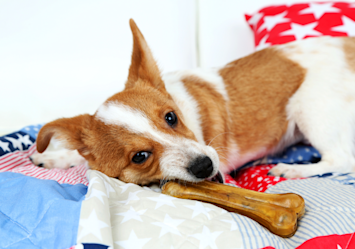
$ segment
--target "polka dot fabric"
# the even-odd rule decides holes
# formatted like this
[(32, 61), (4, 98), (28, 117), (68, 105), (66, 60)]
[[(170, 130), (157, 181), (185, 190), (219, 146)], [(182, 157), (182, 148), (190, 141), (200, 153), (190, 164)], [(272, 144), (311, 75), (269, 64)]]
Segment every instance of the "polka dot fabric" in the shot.
[(235, 178), (237, 185), (243, 188), (252, 190), (260, 192), (263, 192), (267, 190), (267, 188), (280, 182), (287, 180), (286, 178), (270, 176), (267, 175), (268, 171), (275, 165), (261, 165), (259, 166), (254, 166), (244, 169), (240, 170)]
[[(290, 180), (282, 177), (276, 177), (267, 175), (268, 171), (278, 163), (296, 164), (307, 164), (314, 163), (318, 162), (321, 158), (319, 152), (309, 144), (300, 143), (289, 147), (284, 151), (280, 154), (272, 156), (268, 156), (259, 160), (251, 162), (245, 165), (240, 169), (233, 172), (225, 176), (226, 183), (233, 184), (240, 187), (256, 191), (263, 192), (267, 190), (271, 186), (283, 181)], [(326, 175), (328, 177), (333, 174), (330, 173)]]

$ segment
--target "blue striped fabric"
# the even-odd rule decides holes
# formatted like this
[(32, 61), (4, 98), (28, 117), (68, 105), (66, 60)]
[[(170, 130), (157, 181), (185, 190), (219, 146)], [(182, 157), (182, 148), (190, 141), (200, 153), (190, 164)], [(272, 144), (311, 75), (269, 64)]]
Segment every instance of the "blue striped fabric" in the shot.
[(285, 239), (270, 233), (268, 230), (262, 227), (254, 221), (240, 215), (232, 214), (240, 231), (242, 233), (244, 248), (248, 249), (272, 246), (278, 249), (294, 249), (305, 241), (315, 237), (324, 235), (353, 233), (355, 230), (355, 186), (353, 185), (355, 181), (355, 173), (336, 176), (329, 178), (312, 178), (301, 180), (291, 180), (282, 182), (268, 189), (266, 193), (284, 193), (291, 192), (299, 194), (305, 199), (306, 205), (306, 212), (303, 218), (300, 220), (298, 229), (296, 233), (293, 237)]

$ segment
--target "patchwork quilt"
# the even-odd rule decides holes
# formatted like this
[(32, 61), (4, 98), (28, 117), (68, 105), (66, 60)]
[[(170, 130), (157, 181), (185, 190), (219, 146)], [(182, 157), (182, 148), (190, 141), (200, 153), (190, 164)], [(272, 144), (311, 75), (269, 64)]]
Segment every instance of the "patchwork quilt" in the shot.
[(231, 213), (213, 205), (191, 200), (178, 199), (156, 192), (150, 188), (125, 183), (96, 171), (88, 169), (87, 165), (80, 165), (68, 170), (53, 169), (49, 170), (34, 166), (28, 158), (35, 150), (35, 141), (40, 125), (26, 127), (20, 131), (0, 137), (0, 248), (151, 248), (270, 248), (285, 249), (298, 248), (302, 249), (311, 248), (355, 248), (355, 174), (327, 174), (304, 179), (289, 180), (267, 176), (266, 171), (280, 161), (310, 163), (320, 159), (319, 153), (308, 145), (301, 144), (289, 148), (283, 154), (252, 162), (239, 171), (226, 176), (227, 181), (243, 187), (269, 193), (281, 193), (292, 192), (302, 195), (306, 202), (306, 213), (299, 223), (299, 228), (293, 237), (286, 239), (273, 234), (253, 220), (235, 213)]

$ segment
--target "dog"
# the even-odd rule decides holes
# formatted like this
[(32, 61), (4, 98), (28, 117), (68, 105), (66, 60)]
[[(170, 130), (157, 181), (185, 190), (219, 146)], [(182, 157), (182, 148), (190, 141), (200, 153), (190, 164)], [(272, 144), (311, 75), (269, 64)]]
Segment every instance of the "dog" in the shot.
[[(282, 151), (288, 146), (304, 140), (310, 143), (323, 155), (321, 161), (308, 165), (289, 165), (281, 163), (270, 170), (269, 174), (290, 178), (311, 176), (331, 172), (345, 173), (354, 171), (355, 161), (355, 38), (345, 37), (326, 37), (310, 38), (267, 48), (232, 62), (221, 68), (208, 70), (197, 69), (170, 73), (162, 76), (150, 50), (142, 34), (131, 18), (130, 23), (134, 43), (131, 63), (125, 89), (109, 98), (98, 109), (94, 115), (85, 114), (71, 118), (62, 118), (44, 125), (38, 134), (37, 145), (38, 154), (31, 156), (34, 163), (49, 168), (57, 167), (68, 168), (73, 164), (87, 162), (90, 168), (127, 182), (144, 185), (162, 180), (177, 179), (196, 182), (213, 177), (219, 172), (227, 173), (240, 167), (247, 162)], [(58, 141), (65, 149), (59, 153), (49, 154), (45, 150), (52, 141)], [(62, 156), (71, 153), (69, 158)]]

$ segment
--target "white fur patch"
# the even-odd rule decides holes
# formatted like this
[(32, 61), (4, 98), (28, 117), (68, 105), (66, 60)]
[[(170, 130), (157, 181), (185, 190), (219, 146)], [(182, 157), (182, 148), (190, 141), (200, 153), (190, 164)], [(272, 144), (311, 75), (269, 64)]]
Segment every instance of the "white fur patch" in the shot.
[(189, 94), (181, 81), (181, 77), (180, 73), (170, 73), (163, 76), (163, 80), (165, 84), (166, 89), (172, 97), (174, 101), (181, 111), (182, 112), (184, 121), (188, 129), (190, 129), (194, 134), (198, 142), (202, 144), (205, 144), (202, 131), (199, 111), (198, 110), (198, 104), (194, 98)]
[[(307, 176), (324, 173), (321, 169), (330, 170), (323, 165), (330, 165), (331, 171), (342, 172), (350, 172), (355, 165), (355, 148), (354, 144), (355, 130), (354, 126), (355, 120), (355, 73), (349, 69), (343, 49), (343, 42), (342, 38), (321, 37), (319, 38), (310, 38), (302, 41), (294, 42), (284, 45), (278, 47), (287, 57), (296, 62), (306, 69), (306, 76), (304, 81), (298, 90), (290, 99), (286, 110), (289, 122), (288, 132), (292, 133), (296, 125), (306, 138), (322, 155), (322, 161), (302, 170), (301, 176)], [(286, 170), (281, 164), (279, 168)], [(286, 173), (279, 170), (279, 174)]]
[(199, 110), (197, 101), (189, 94), (181, 80), (185, 77), (191, 76), (195, 76), (200, 78), (206, 82), (214, 87), (217, 92), (221, 94), (226, 102), (229, 101), (228, 93), (226, 91), (223, 79), (218, 73), (218, 69), (212, 69), (204, 70), (199, 68), (192, 70), (187, 70), (176, 72), (170, 73), (163, 75), (163, 80), (165, 84), (166, 89), (173, 98), (175, 102), (184, 115), (184, 120), (187, 126), (195, 135), (199, 143), (205, 144), (202, 131)]
[(167, 135), (163, 134), (155, 129), (152, 124), (151, 120), (142, 112), (138, 110), (132, 108), (126, 105), (116, 102), (109, 102), (100, 106), (96, 114), (97, 118), (106, 124), (115, 125), (121, 126), (130, 131), (134, 133), (141, 134), (148, 134), (155, 140), (161, 143), (166, 144), (171, 144), (172, 142), (166, 137)]

